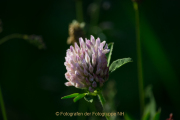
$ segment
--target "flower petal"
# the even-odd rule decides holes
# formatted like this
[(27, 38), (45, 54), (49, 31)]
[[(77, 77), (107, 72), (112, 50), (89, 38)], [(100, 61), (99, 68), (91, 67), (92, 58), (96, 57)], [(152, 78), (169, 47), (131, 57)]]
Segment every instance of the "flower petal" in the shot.
[(91, 41), (93, 44), (94, 45), (95, 44), (95, 40), (94, 36), (91, 35)]
[(65, 85), (68, 86), (72, 86), (74, 85), (70, 82), (66, 82)]

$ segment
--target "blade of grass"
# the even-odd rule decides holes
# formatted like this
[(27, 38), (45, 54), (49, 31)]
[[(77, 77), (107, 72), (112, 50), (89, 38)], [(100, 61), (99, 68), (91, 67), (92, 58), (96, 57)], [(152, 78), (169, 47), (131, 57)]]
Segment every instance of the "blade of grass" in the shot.
[(135, 13), (136, 29), (136, 43), (137, 47), (136, 45), (137, 53), (137, 61), (138, 73), (138, 77), (139, 91), (140, 107), (141, 115), (143, 114), (144, 108), (144, 91), (143, 74), (142, 59), (141, 47), (140, 34), (140, 29), (139, 20), (139, 16), (138, 3), (134, 2), (133, 2)]
[(83, 13), (82, 4), (82, 0), (76, 0), (76, 13), (77, 21), (79, 22), (83, 22)]
[[(159, 41), (160, 41), (158, 37), (154, 32), (152, 27), (146, 18), (145, 18), (143, 13), (141, 13), (141, 36), (143, 40), (142, 43), (145, 47), (145, 49), (151, 60), (156, 68), (157, 71), (163, 80), (162, 82), (166, 88), (171, 99), (173, 104), (178, 112), (180, 112), (180, 105), (179, 103), (180, 99), (178, 96), (177, 98), (177, 93), (180, 93), (180, 83), (178, 80), (178, 78), (169, 60), (165, 50)], [(134, 17), (133, 13), (132, 6), (129, 5), (130, 1), (125, 1), (122, 6), (124, 10), (128, 16), (132, 23), (133, 25), (134, 23), (134, 21), (132, 21)], [(173, 90), (172, 88), (173, 85)], [(127, 7), (124, 7), (125, 6)]]
[(3, 98), (3, 97), (1, 89), (1, 85), (0, 87), (0, 102), (2, 114), (3, 116), (3, 120), (7, 120), (6, 112), (4, 103)]

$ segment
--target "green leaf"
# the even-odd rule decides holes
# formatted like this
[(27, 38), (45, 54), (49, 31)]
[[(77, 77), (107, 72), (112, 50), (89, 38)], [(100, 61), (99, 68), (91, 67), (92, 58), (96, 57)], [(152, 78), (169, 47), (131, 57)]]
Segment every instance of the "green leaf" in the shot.
[(127, 120), (135, 120), (133, 118), (129, 116), (130, 115), (126, 113), (124, 116), (124, 119)]
[(111, 72), (115, 71), (116, 69), (129, 62), (132, 62), (132, 59), (130, 58), (122, 58), (124, 59), (119, 59), (115, 61), (112, 61), (114, 62), (110, 65), (109, 70)]
[(149, 112), (145, 114), (144, 114), (142, 118), (142, 120), (149, 120), (150, 118), (150, 112)]
[(160, 116), (161, 110), (158, 110), (158, 111), (155, 115), (153, 119), (154, 120), (159, 120), (160, 118)]
[(92, 103), (93, 101), (93, 97), (90, 95), (85, 95), (84, 98), (86, 101)]
[(72, 100), (74, 101), (75, 102), (82, 98), (87, 94), (85, 93), (81, 94), (80, 94)]
[(75, 94), (68, 95), (61, 98), (62, 99), (72, 98), (78, 96), (80, 94), (78, 93), (73, 93)]
[(111, 45), (110, 51), (108, 55), (107, 62), (108, 62), (107, 65), (108, 68), (110, 63), (112, 52), (114, 43), (110, 43), (109, 42), (108, 47)]

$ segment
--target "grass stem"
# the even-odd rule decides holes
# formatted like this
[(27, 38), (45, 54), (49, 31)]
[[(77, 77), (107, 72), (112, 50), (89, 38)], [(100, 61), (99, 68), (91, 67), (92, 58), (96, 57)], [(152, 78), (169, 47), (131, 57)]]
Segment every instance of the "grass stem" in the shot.
[[(105, 100), (101, 91), (98, 93), (98, 97), (103, 108), (104, 108), (105, 102)], [(105, 115), (106, 119), (109, 120), (110, 120), (109, 116)]]
[(76, 0), (76, 11), (77, 21), (79, 22), (83, 22), (83, 11), (82, 4), (82, 0)]
[(6, 36), (0, 39), (0, 45), (9, 40), (15, 38), (19, 38), (24, 39), (25, 35), (19, 34), (13, 34)]
[(143, 114), (144, 106), (144, 90), (143, 81), (143, 77), (142, 62), (142, 57), (141, 48), (140, 33), (139, 17), (138, 3), (137, 2), (133, 2), (135, 12), (136, 28), (136, 43), (137, 47), (136, 45), (137, 49), (137, 60), (138, 76), (139, 91), (140, 107), (141, 115)]
[(1, 89), (1, 85), (0, 88), (0, 104), (3, 117), (3, 120), (7, 120), (6, 112), (4, 103), (3, 98), (2, 92)]

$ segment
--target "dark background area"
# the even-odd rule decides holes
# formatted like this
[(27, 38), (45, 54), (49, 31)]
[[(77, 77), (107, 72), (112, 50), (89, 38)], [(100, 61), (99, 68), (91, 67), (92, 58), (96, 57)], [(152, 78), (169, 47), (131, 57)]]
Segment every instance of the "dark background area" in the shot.
[[(61, 100), (62, 96), (82, 91), (73, 87), (67, 87), (63, 84), (66, 82), (65, 75), (66, 70), (64, 66), (66, 51), (70, 46), (66, 44), (68, 36), (68, 27), (72, 20), (76, 19), (76, 11), (75, 0), (53, 0), (49, 1), (27, 0), (0, 0), (0, 18), (3, 24), (3, 30), (0, 34), (0, 38), (15, 33), (32, 35), (31, 34), (41, 35), (47, 48), (44, 50), (40, 50), (36, 47), (21, 39), (12, 39), (0, 45), (0, 82), (8, 120), (49, 120), (68, 119), (72, 120), (77, 119), (95, 119), (101, 117), (69, 117), (55, 116), (55, 111), (74, 112), (93, 112), (86, 106), (93, 106), (82, 99), (74, 104), (72, 99)], [(142, 48), (144, 82), (144, 86), (152, 85), (157, 109), (161, 107), (161, 120), (168, 118), (170, 113), (174, 113), (174, 119), (179, 120), (180, 106), (180, 86), (179, 82), (180, 76), (180, 66), (179, 62), (180, 40), (179, 34), (180, 20), (180, 9), (178, 0), (145, 0), (139, 5)], [(97, 26), (103, 30), (94, 36), (100, 36), (101, 40), (105, 39), (108, 43), (115, 42), (111, 62), (120, 58), (131, 57), (134, 61), (123, 66), (112, 74), (104, 87), (104, 91), (108, 91), (108, 85), (112, 80), (115, 84), (113, 88), (116, 92), (113, 102), (115, 103), (114, 109), (117, 111), (123, 111), (134, 117), (136, 120), (140, 120), (140, 109), (138, 88), (136, 43), (135, 26), (135, 18), (132, 1), (128, 0), (102, 0), (100, 6), (100, 12)], [(90, 25), (90, 15), (88, 9), (95, 1), (87, 0), (83, 2), (83, 16), (87, 26)], [(99, 107), (99, 103), (96, 97), (93, 104), (96, 106), (97, 111), (101, 111), (101, 107)], [(107, 29), (103, 29), (103, 24), (111, 26)], [(1, 111), (0, 119), (3, 119)], [(83, 109), (84, 105), (88, 109)], [(90, 38), (89, 33), (86, 37)]]

